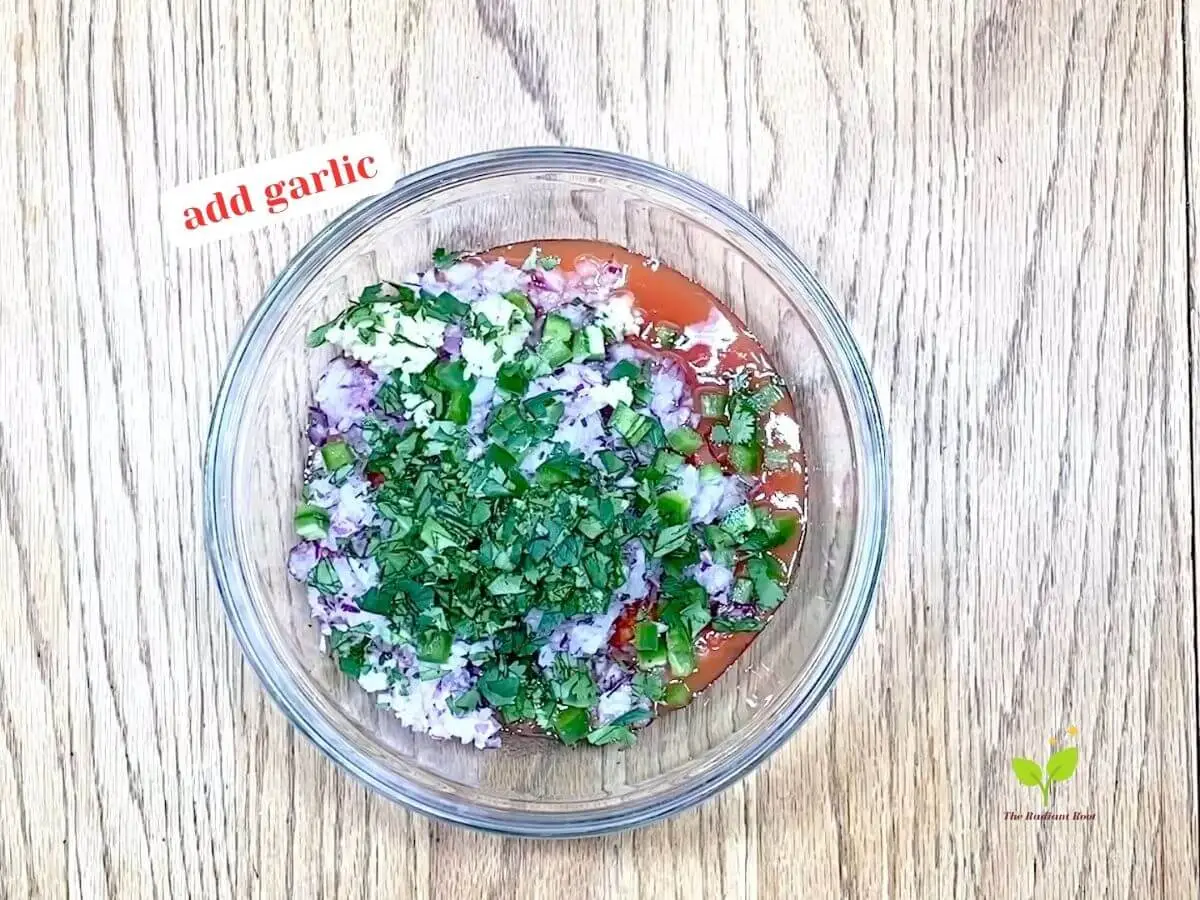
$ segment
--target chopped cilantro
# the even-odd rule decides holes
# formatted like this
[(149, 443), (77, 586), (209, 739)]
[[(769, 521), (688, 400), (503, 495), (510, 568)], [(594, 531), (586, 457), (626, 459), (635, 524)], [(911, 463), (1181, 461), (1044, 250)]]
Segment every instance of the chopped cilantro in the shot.
[(769, 611), (779, 606), (785, 598), (785, 592), (781, 582), (782, 572), (778, 560), (773, 557), (757, 557), (749, 560), (747, 564), (747, 573), (753, 583), (757, 606), (761, 609)]
[(614, 727), (642, 725), (654, 717), (650, 710), (643, 708), (634, 708), (621, 715), (616, 718), (609, 724)]
[(446, 322), (452, 322), (460, 320), (470, 309), (469, 305), (463, 302), (449, 292), (443, 292), (437, 295), (425, 295), (426, 299), (423, 310), (427, 316)]
[(565, 744), (573, 744), (584, 738), (588, 733), (590, 726), (587, 711), (578, 707), (561, 709), (555, 714), (553, 722), (554, 731)]
[(712, 621), (712, 626), (715, 631), (722, 633), (745, 632), (754, 632), (761, 631), (765, 623), (755, 618), (742, 618), (738, 619), (719, 617)]
[(789, 451), (779, 448), (773, 447), (769, 447), (764, 451), (763, 468), (768, 471), (776, 471), (787, 468), (792, 463), (792, 455)]
[(659, 531), (654, 545), (653, 556), (662, 557), (682, 549), (691, 539), (692, 528), (690, 523), (686, 522), (668, 526)]
[(375, 402), (382, 412), (397, 415), (402, 414), (405, 410), (402, 398), (405, 392), (402, 380), (403, 376), (398, 372), (393, 372), (383, 383), (376, 394)]
[(462, 259), (465, 254), (462, 252), (454, 252), (448, 251), (444, 248), (439, 247), (435, 249), (432, 255), (432, 261), (435, 268), (443, 270), (453, 265)]
[(552, 694), (557, 701), (566, 706), (588, 709), (595, 705), (597, 698), (596, 686), (588, 670), (581, 667), (573, 668), (568, 666), (561, 655), (552, 670), (549, 682)]
[(587, 739), (590, 744), (597, 746), (602, 746), (610, 744), (615, 744), (619, 746), (631, 746), (636, 740), (632, 730), (626, 725), (609, 724), (590, 731), (587, 735)]
[(368, 642), (361, 633), (354, 631), (335, 631), (328, 638), (330, 649), (337, 660), (341, 671), (353, 678), (358, 678), (365, 665), (365, 658)]
[(433, 552), (440, 552), (458, 546), (453, 535), (443, 523), (439, 522), (436, 518), (429, 516), (424, 521), (421, 528), (420, 538)]
[(681, 607), (678, 612), (678, 619), (689, 631), (692, 637), (696, 636), (712, 618), (708, 608), (707, 596), (702, 596)]
[(748, 397), (746, 402), (755, 412), (760, 413), (766, 412), (776, 405), (784, 396), (782, 389), (773, 382), (768, 382)]
[[(335, 608), (356, 608), (384, 620), (326, 633), (338, 666), (352, 678), (382, 672), (401, 693), (455, 671), (466, 679), (444, 703), (455, 716), (487, 708), (501, 724), (529, 723), (569, 744), (628, 746), (656, 710), (686, 705), (692, 696), (683, 679), (697, 669), (697, 642), (708, 628), (718, 632), (757, 631), (786, 597), (786, 569), (770, 551), (790, 541), (800, 519), (744, 502), (713, 523), (691, 522), (702, 501), (686, 487), (696, 465), (705, 490), (734, 471), (751, 477), (791, 465), (793, 454), (766, 445), (763, 418), (786, 397), (780, 382), (743, 370), (690, 396), (703, 424), (664, 429), (656, 401), (663, 363), (644, 344), (632, 359), (611, 361), (623, 340), (600, 321), (591, 302), (578, 296), (546, 315), (531, 300), (541, 276), (523, 269), (510, 290), (466, 302), (445, 288), (446, 277), (421, 278), (422, 287), (384, 282), (367, 287), (346, 309), (308, 335), (311, 347), (330, 341), (362, 360), (350, 342), (424, 351), (409, 365), (372, 366), (383, 371), (356, 432), (331, 429), (293, 522), (300, 539), (321, 542), (306, 581)], [(586, 616), (608, 616), (630, 577), (631, 553), (652, 572), (657, 591), (625, 609), (609, 632), (598, 637), (614, 647), (610, 660), (632, 678), (633, 708), (602, 725), (598, 706), (609, 675), (563, 636)], [(713, 617), (709, 594), (693, 577), (702, 557), (738, 572), (731, 598), (756, 615)], [(347, 484), (370, 512), (359, 531), (346, 537), (339, 525), (348, 517)], [(677, 346), (681, 333), (663, 322), (639, 333), (659, 348)], [(443, 271), (474, 255), (438, 248), (433, 268)], [(387, 639), (407, 648), (409, 662), (384, 662)], [(464, 352), (449, 352), (443, 334), (450, 325), (463, 334)], [(557, 257), (534, 254), (529, 266), (552, 270), (561, 263)], [(340, 508), (329, 504), (317, 477), (341, 491)], [(706, 455), (706, 441), (718, 446), (719, 464)]]
[(477, 682), (477, 687), (484, 698), (492, 705), (498, 707), (508, 706), (515, 702), (521, 685), (520, 677), (513, 675), (502, 675), (497, 668), (484, 673)]
[(750, 603), (753, 593), (753, 583), (750, 579), (744, 578), (739, 578), (735, 580), (731, 596), (732, 602), (737, 605), (745, 605)]
[(423, 635), (417, 646), (417, 655), (419, 660), (436, 663), (443, 663), (448, 660), (451, 652), (452, 638), (449, 632), (438, 630), (432, 630)]
[(319, 561), (310, 574), (309, 583), (322, 594), (331, 595), (338, 593), (342, 587), (341, 581), (329, 558), (324, 558)]
[(526, 588), (524, 580), (519, 573), (502, 573), (488, 584), (488, 592), (494, 595), (509, 595), (522, 593)]
[(455, 713), (461, 715), (477, 709), (481, 700), (481, 696), (478, 690), (472, 688), (459, 696), (450, 698), (447, 702), (447, 706)]
[(361, 611), (379, 615), (386, 615), (390, 612), (392, 603), (386, 593), (380, 591), (377, 587), (373, 587), (356, 600)]
[(659, 346), (669, 349), (673, 348), (678, 344), (681, 337), (680, 331), (672, 326), (665, 324), (659, 324), (655, 327), (654, 334), (655, 339)]
[(316, 348), (325, 343), (327, 333), (336, 325), (336, 322), (328, 322), (312, 330), (307, 337), (306, 344), (311, 348)]
[(339, 668), (344, 674), (356, 679), (361, 675), (365, 664), (364, 660), (360, 652), (355, 652), (339, 657)]
[(729, 442), (735, 444), (745, 444), (754, 441), (757, 421), (757, 417), (753, 409), (745, 405), (738, 404), (732, 413), (728, 426)]
[(633, 677), (632, 683), (633, 689), (637, 694), (653, 702), (658, 702), (664, 698), (664, 685), (662, 676), (652, 672), (640, 672)]

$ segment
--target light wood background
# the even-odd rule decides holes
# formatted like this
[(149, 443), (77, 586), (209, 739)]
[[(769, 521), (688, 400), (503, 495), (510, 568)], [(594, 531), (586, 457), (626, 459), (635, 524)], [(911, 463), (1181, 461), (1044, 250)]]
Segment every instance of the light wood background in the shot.
[[(1200, 169), (1200, 11), (1179, 0), (682, 0), (338, 2), (0, 0), (0, 846), (0, 895), (11, 897), (1015, 897), (1197, 897), (1196, 518), (1196, 366), (1197, 211), (1187, 203)], [(393, 138), (406, 170), (497, 145), (558, 142), (623, 150), (698, 176), (756, 212), (799, 251), (842, 305), (875, 373), (894, 449), (894, 525), (879, 606), (830, 701), (761, 771), (697, 810), (658, 827), (604, 839), (556, 844), (506, 841), (434, 824), (369, 795), (323, 759), (267, 701), (227, 629), (201, 547), (200, 469), (209, 409), (231, 344), (269, 279), (325, 219), (305, 219), (187, 252), (164, 242), (157, 204), (164, 188), (341, 136), (380, 127)], [(1011, 778), (1010, 756), (1046, 757), (1048, 736), (1070, 725), (1080, 728), (1081, 766), (1056, 805), (1096, 813), (1086, 824), (1007, 822), (1004, 811), (1035, 809), (1036, 793)]]

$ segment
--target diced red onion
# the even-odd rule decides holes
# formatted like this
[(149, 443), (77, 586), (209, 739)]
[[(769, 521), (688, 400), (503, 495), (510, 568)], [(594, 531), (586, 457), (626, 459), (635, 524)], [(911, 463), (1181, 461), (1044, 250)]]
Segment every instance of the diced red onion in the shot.
[(329, 422), (328, 417), (318, 406), (311, 406), (309, 409), (307, 435), (309, 442), (313, 445), (318, 447), (324, 444), (329, 434)]
[(306, 582), (320, 558), (320, 553), (317, 543), (309, 541), (301, 541), (290, 550), (288, 561), (288, 571), (295, 580), (302, 582)]
[(314, 393), (315, 404), (327, 418), (326, 427), (343, 434), (352, 426), (361, 422), (369, 410), (380, 383), (379, 377), (366, 366), (339, 356), (332, 361), (318, 381)]
[(729, 598), (734, 578), (733, 570), (719, 563), (715, 562), (710, 551), (705, 549), (700, 552), (700, 562), (689, 568), (686, 573), (704, 588), (708, 594), (711, 602), (719, 604), (726, 602)]
[(452, 323), (445, 328), (443, 340), (442, 350), (452, 357), (457, 357), (460, 353), (464, 334), (463, 327), (457, 323)]

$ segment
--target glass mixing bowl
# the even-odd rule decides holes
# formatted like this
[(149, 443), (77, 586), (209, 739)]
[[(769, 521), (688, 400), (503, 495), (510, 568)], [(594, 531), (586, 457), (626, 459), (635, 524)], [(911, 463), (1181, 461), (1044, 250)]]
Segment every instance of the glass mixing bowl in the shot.
[[(538, 837), (582, 836), (643, 825), (687, 809), (741, 778), (784, 742), (829, 691), (864, 624), (876, 590), (884, 547), (887, 510), (887, 453), (876, 396), (861, 354), (829, 298), (796, 256), (761, 222), (720, 194), (681, 175), (636, 159), (591, 150), (538, 148), (500, 151), (458, 159), (404, 178), (388, 192), (358, 204), (319, 233), (278, 275), (237, 343), (217, 399), (208, 440), (204, 493), (207, 547), (229, 619), (249, 661), (290, 721), (334, 761), (374, 790), (417, 811), (446, 821), (495, 832)], [(506, 736), (502, 749), (485, 751), (415, 735), (374, 704), (323, 652), (302, 588), (288, 577), (285, 566), (306, 449), (304, 422), (312, 381), (328, 357), (305, 347), (305, 335), (368, 284), (410, 272), (438, 246), (479, 248), (548, 237), (597, 239), (625, 246), (679, 270), (723, 299), (760, 339), (793, 391), (809, 469), (807, 534), (785, 603), (745, 655), (690, 706), (653, 722), (631, 749), (570, 747), (539, 737)]]

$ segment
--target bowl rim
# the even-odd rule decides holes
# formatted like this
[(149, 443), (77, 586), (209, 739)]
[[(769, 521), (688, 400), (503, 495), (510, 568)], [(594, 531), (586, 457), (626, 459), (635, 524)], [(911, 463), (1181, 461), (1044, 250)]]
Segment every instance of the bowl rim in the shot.
[[(542, 146), (508, 148), (462, 156), (419, 170), (396, 181), (389, 190), (361, 201), (324, 226), (278, 273), (244, 326), (227, 362), (210, 420), (204, 466), (203, 509), (206, 550), (227, 617), (244, 654), (268, 694), (290, 722), (328, 758), (362, 784), (414, 811), (438, 820), (491, 833), (538, 838), (567, 838), (592, 836), (644, 826), (681, 813), (739, 781), (758, 766), (796, 731), (827, 695), (861, 635), (877, 596), (886, 546), (889, 504), (889, 452), (879, 403), (869, 369), (850, 330), (825, 290), (787, 244), (758, 218), (721, 193), (685, 175), (635, 157), (596, 149)], [(830, 356), (831, 364), (841, 364), (840, 381), (848, 388), (842, 402), (861, 429), (851, 432), (856, 465), (860, 531), (833, 616), (811, 655), (811, 681), (780, 714), (759, 742), (711, 772), (662, 797), (635, 798), (580, 818), (577, 812), (481, 811), (393, 775), (373, 758), (346, 742), (263, 654), (274, 649), (263, 639), (257, 617), (244, 615), (245, 579), (235, 553), (226, 553), (226, 536), (220, 526), (224, 485), (218, 475), (235, 450), (225, 427), (230, 403), (244, 392), (248, 371), (244, 366), (249, 353), (267, 338), (282, 317), (289, 294), (305, 285), (362, 233), (399, 209), (446, 189), (485, 177), (556, 173), (608, 176), (660, 190), (699, 208), (776, 265), (796, 295), (803, 295), (837, 352)]]

